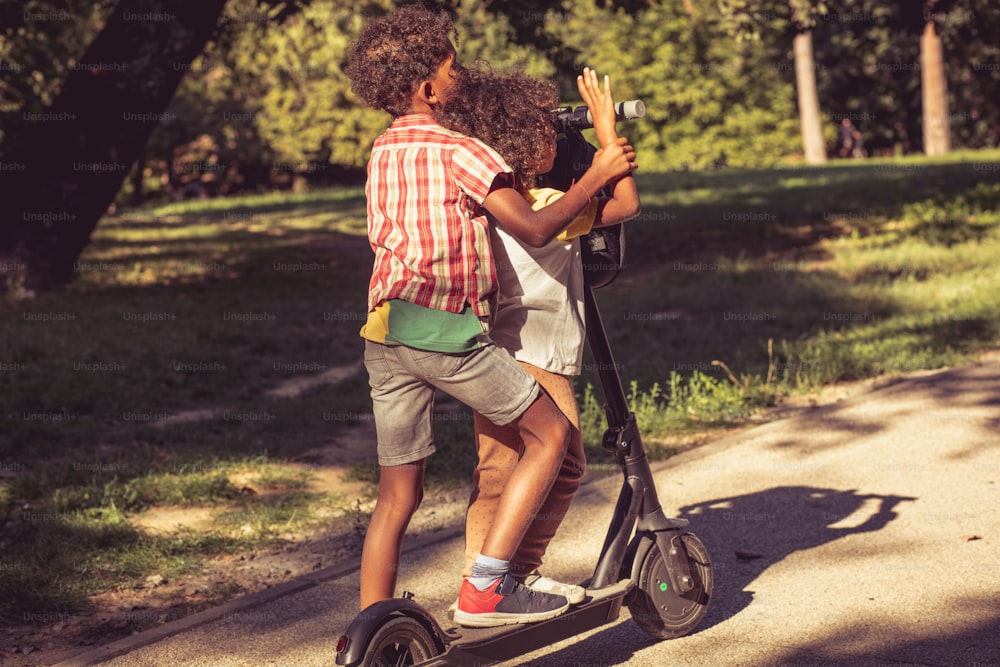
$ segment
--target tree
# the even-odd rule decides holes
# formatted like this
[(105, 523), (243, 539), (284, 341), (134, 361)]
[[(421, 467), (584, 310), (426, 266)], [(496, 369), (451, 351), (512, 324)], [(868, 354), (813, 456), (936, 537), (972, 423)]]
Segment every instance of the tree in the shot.
[(78, 62), (89, 44), (104, 26), (108, 14), (116, 0), (27, 0), (23, 2), (4, 0), (0, 5), (0, 155), (10, 152), (19, 140), (28, 124), (24, 115), (36, 114), (51, 105), (73, 65)]
[[(271, 81), (260, 75), (259, 69), (242, 66), (243, 61), (271, 58), (273, 48), (261, 38), (270, 33), (281, 34), (285, 25), (297, 14), (299, 6), (275, 5), (255, 0), (229, 0), (214, 38), (191, 64), (165, 113), (166, 117), (156, 128), (148, 141), (145, 153), (148, 173), (164, 185), (165, 194), (173, 198), (183, 197), (188, 186), (196, 182), (202, 185), (201, 191), (210, 196), (223, 196), (242, 191), (265, 191), (275, 188), (275, 152), (261, 133), (262, 100)], [(292, 174), (281, 172), (278, 180), (283, 186)]]
[[(797, 145), (794, 88), (784, 80), (784, 49), (775, 45), (776, 40), (757, 39), (737, 25), (713, 3), (699, 3), (692, 15), (679, 3), (659, 2), (634, 13), (578, 9), (567, 20), (549, 23), (565, 42), (581, 50), (581, 62), (591, 62), (610, 71), (620, 98), (641, 97), (647, 105), (646, 118), (624, 130), (643, 156), (644, 163), (660, 168), (691, 169), (762, 166), (780, 163), (794, 153)], [(774, 31), (783, 28), (783, 19), (771, 16)], [(747, 14), (747, 20), (764, 20)]]
[(1000, 33), (1000, 7), (990, 0), (939, 0), (930, 13), (923, 2), (904, 0), (844, 0), (833, 13), (822, 16), (822, 29), (813, 32), (820, 105), (831, 111), (830, 118), (850, 117), (864, 134), (866, 146), (875, 154), (924, 151), (923, 77), (926, 68), (921, 65), (920, 38), (930, 17), (941, 43), (947, 99), (947, 117), (952, 147), (975, 148), (997, 145), (1000, 140), (1000, 65), (1000, 49), (995, 36)]
[(925, 0), (925, 26), (920, 41), (920, 61), (921, 67), (924, 151), (928, 155), (939, 155), (949, 152), (951, 142), (948, 111), (947, 87), (941, 41), (935, 30), (935, 19), (934, 10), (937, 0)]
[[(313, 0), (311, 4), (281, 24), (280, 29), (270, 26), (258, 26), (242, 35), (235, 67), (260, 84), (260, 113), (255, 120), (260, 132), (275, 152), (279, 163), (291, 165), (343, 165), (356, 168), (364, 168), (373, 141), (392, 121), (384, 112), (367, 108), (350, 92), (350, 82), (341, 68), (349, 42), (360, 29), (365, 17), (357, 12), (356, 3), (349, 0)], [(478, 2), (465, 0), (457, 6), (456, 24), (459, 58), (467, 64), (485, 57), (497, 70), (518, 66), (537, 76), (552, 76), (552, 66), (532, 48), (512, 45), (512, 29), (505, 16), (490, 16)], [(376, 7), (385, 13), (392, 9), (391, 3), (383, 2)]]
[(816, 82), (816, 70), (813, 55), (812, 27), (816, 24), (813, 9), (802, 1), (791, 0), (792, 21), (796, 30), (793, 40), (793, 48), (797, 88), (798, 105), (805, 160), (807, 164), (821, 164), (826, 162), (826, 148), (824, 140)]
[(17, 166), (2, 173), (7, 196), (0, 214), (0, 266), (7, 285), (22, 283), (27, 289), (45, 289), (67, 283), (73, 276), (74, 264), (157, 123), (161, 120), (185, 70), (210, 39), (226, 0), (120, 0), (76, 67), (69, 74), (50, 108), (28, 117), (23, 137), (12, 151), (4, 155), (5, 162)]
[[(369, 1), (361, 13), (353, 0), (315, 0), (290, 4), (282, 14), (262, 0), (230, 0), (220, 36), (195, 60), (167, 110), (171, 118), (158, 126), (147, 146), (151, 170), (169, 178), (175, 194), (180, 180), (201, 179), (207, 192), (224, 195), (236, 189), (287, 187), (300, 188), (361, 180), (372, 141), (387, 127), (391, 119), (382, 111), (370, 109), (354, 97), (342, 68), (347, 46), (368, 16), (391, 11), (394, 5), (388, 0)], [(529, 12), (508, 18), (508, 8), (493, 16), (482, 3), (464, 0), (454, 7), (459, 56), (466, 65), (484, 57), (500, 70), (518, 66), (537, 76), (552, 77), (555, 69), (535, 46), (512, 43), (517, 37), (514, 22), (530, 20)], [(209, 147), (214, 172), (198, 174), (196, 169)], [(247, 21), (227, 20), (230, 16), (264, 17)]]
[(717, 0), (731, 34), (741, 39), (767, 44), (786, 39), (785, 35), (790, 31), (792, 39), (792, 53), (796, 85), (799, 120), (804, 158), (807, 164), (820, 164), (826, 162), (826, 154), (816, 82), (816, 70), (813, 54), (813, 30), (818, 16), (826, 12), (825, 6), (816, 0), (769, 0), (763, 3), (752, 0)]

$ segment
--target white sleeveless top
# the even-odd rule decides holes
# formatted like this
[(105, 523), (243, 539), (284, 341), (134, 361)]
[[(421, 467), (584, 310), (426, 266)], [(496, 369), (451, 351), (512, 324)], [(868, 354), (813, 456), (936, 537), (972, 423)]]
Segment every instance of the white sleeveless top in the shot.
[[(593, 225), (597, 211), (597, 200), (591, 200), (591, 204), (558, 238), (541, 248), (534, 248), (520, 241), (497, 224), (491, 225), (491, 239), (499, 288), (495, 313), (490, 329), (490, 337), (500, 346), (510, 351), (516, 359), (560, 375), (579, 375), (582, 370), (582, 360), (585, 337), (584, 298), (584, 281), (579, 236), (588, 232)], [(536, 211), (565, 194), (552, 188), (530, 190), (526, 200)]]

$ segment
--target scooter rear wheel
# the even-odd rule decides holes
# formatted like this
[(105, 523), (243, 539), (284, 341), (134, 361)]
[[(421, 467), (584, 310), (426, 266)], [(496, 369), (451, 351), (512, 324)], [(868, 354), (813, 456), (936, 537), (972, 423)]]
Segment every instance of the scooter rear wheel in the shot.
[(438, 654), (438, 647), (430, 634), (422, 624), (407, 616), (399, 616), (388, 621), (373, 634), (361, 664), (365, 667), (399, 667), (418, 664), (433, 657)]
[(634, 621), (646, 632), (657, 639), (669, 639), (686, 635), (696, 627), (706, 612), (714, 584), (714, 577), (707, 549), (697, 536), (686, 532), (681, 539), (688, 556), (689, 566), (695, 587), (682, 595), (671, 587), (666, 565), (659, 549), (654, 542), (647, 551), (640, 566), (636, 592), (628, 606)]

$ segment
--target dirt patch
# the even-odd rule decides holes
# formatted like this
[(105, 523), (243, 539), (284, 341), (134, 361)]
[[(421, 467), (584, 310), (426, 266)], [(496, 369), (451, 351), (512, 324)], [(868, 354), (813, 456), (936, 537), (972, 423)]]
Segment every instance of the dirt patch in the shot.
[[(5, 627), (0, 632), (0, 665), (47, 665), (67, 659), (90, 647), (102, 644), (176, 620), (235, 598), (245, 596), (359, 556), (366, 524), (373, 500), (361, 500), (356, 522), (347, 510), (330, 517), (330, 528), (299, 534), (284, 533), (280, 544), (210, 559), (198, 571), (179, 575), (153, 573), (143, 580), (90, 597), (90, 611), (78, 614), (57, 614), (43, 620)], [(166, 537), (181, 530), (197, 533), (210, 526), (220, 508), (198, 507), (165, 507), (153, 509), (131, 517), (132, 524), (146, 533)], [(341, 469), (318, 469), (309, 467), (313, 477), (309, 489), (319, 492), (335, 492), (340, 496), (371, 497), (361, 482), (343, 483)]]
[(175, 533), (184, 530), (197, 531), (207, 529), (214, 518), (215, 512), (214, 508), (200, 507), (156, 507), (133, 516), (129, 518), (131, 524), (139, 530), (152, 535), (163, 535)]
[[(55, 622), (18, 625), (0, 629), (0, 662), (4, 665), (49, 665), (72, 657), (90, 648), (179, 619), (229, 600), (251, 594), (360, 556), (367, 516), (374, 504), (373, 494), (367, 493), (358, 506), (357, 522), (349, 516), (332, 521), (329, 529), (298, 535), (287, 535), (280, 545), (211, 559), (197, 572), (174, 577), (155, 573), (132, 585), (91, 597), (92, 610), (86, 614), (60, 616)], [(469, 489), (457, 489), (427, 498), (415, 517), (408, 535), (415, 537), (440, 531), (444, 527), (461, 525)], [(201, 512), (187, 507), (145, 513), (141, 523), (150, 530), (173, 530), (181, 524), (197, 530), (197, 521), (180, 516), (189, 513), (210, 521), (211, 510)], [(364, 486), (358, 482), (342, 483), (339, 470), (309, 467), (314, 476), (311, 489), (334, 488), (340, 495)]]
[[(47, 614), (42, 618), (0, 628), (0, 665), (46, 665), (65, 660), (92, 646), (103, 644), (189, 615), (234, 598), (248, 595), (359, 556), (368, 515), (375, 503), (371, 484), (347, 478), (352, 465), (376, 463), (374, 421), (365, 420), (338, 428), (328, 442), (284, 466), (309, 473), (305, 491), (330, 496), (330, 505), (316, 513), (327, 527), (314, 530), (282, 533), (279, 545), (209, 559), (198, 571), (182, 575), (150, 574), (146, 579), (90, 597), (90, 611), (77, 614)], [(133, 526), (147, 534), (167, 537), (182, 531), (196, 534), (209, 528), (223, 506), (157, 507), (128, 517)], [(360, 363), (353, 363), (318, 374), (306, 374), (290, 378), (266, 392), (270, 398), (292, 398), (321, 384), (336, 384), (361, 371)], [(248, 471), (232, 475), (229, 482), (243, 494), (265, 496), (286, 490), (263, 482), (258, 472)], [(431, 501), (414, 521), (414, 532), (440, 529), (442, 522), (455, 519), (456, 512), (437, 510)], [(218, 406), (176, 415), (174, 422), (194, 422), (213, 418), (225, 409)], [(457, 496), (439, 500), (457, 506)]]
[(357, 363), (331, 368), (319, 374), (293, 377), (265, 392), (266, 396), (274, 398), (290, 398), (298, 395), (305, 391), (324, 384), (336, 384), (354, 375), (362, 370), (363, 366), (362, 361)]

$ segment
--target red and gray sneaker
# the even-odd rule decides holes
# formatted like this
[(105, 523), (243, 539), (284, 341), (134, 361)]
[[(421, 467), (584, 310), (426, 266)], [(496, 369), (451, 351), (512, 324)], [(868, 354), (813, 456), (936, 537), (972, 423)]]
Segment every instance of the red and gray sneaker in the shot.
[(484, 591), (480, 591), (467, 580), (463, 581), (458, 600), (458, 607), (454, 615), (454, 621), (461, 626), (472, 627), (489, 627), (536, 622), (557, 616), (568, 610), (569, 602), (564, 596), (537, 592), (530, 589), (512, 575), (506, 574)]

